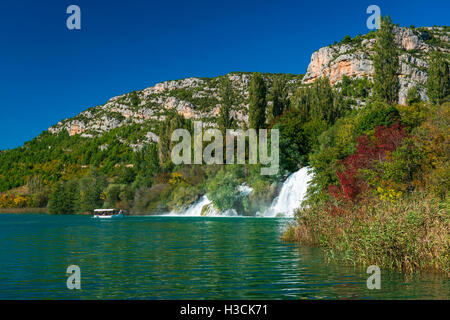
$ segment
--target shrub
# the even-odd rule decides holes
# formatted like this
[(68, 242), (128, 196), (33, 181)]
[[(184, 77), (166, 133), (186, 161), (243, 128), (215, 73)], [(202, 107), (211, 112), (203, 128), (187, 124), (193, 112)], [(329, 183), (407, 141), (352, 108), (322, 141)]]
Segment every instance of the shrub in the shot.
[(361, 175), (361, 170), (372, 168), (375, 161), (382, 161), (386, 156), (388, 152), (394, 151), (406, 135), (404, 129), (397, 123), (389, 127), (377, 126), (372, 140), (369, 135), (363, 135), (358, 138), (358, 144), (355, 153), (347, 157), (340, 162), (343, 168), (337, 171), (336, 174), (339, 180), (339, 185), (329, 185), (329, 192), (336, 198), (354, 201), (359, 194), (367, 188), (367, 181)]
[(363, 109), (359, 115), (358, 120), (358, 125), (356, 129), (356, 135), (372, 133), (376, 126), (381, 126), (388, 127), (400, 119), (399, 111), (394, 107), (390, 105), (379, 102), (375, 102), (364, 109)]
[(214, 205), (214, 206), (220, 210), (226, 210), (238, 207), (240, 199), (240, 194), (238, 190), (238, 187), (240, 183), (240, 174), (238, 167), (232, 166), (232, 168), (227, 168), (229, 166), (225, 167), (216, 174), (215, 177), (210, 180), (207, 186), (208, 197)]

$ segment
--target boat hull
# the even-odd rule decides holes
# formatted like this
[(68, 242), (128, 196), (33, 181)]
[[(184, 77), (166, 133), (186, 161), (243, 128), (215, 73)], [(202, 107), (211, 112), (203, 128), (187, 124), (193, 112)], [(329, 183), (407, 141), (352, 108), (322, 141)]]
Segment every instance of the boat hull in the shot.
[(118, 213), (120, 214), (110, 215), (94, 215), (93, 218), (102, 219), (114, 219), (123, 218), (123, 213)]

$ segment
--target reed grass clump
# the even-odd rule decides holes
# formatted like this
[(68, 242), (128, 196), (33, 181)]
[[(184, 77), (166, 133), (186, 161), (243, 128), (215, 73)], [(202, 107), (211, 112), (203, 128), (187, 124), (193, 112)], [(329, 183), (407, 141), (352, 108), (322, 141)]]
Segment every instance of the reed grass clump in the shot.
[(341, 207), (338, 214), (333, 214), (329, 207), (324, 205), (317, 205), (296, 211), (296, 222), (290, 226), (283, 236), (284, 240), (299, 242), (306, 245), (319, 246), (325, 249), (326, 255), (329, 259), (338, 259), (344, 262), (356, 265), (377, 265), (382, 268), (386, 268), (409, 273), (428, 271), (442, 273), (450, 275), (450, 218), (448, 197), (443, 200), (424, 194), (416, 192), (406, 197), (394, 201), (382, 201), (378, 199), (372, 199), (353, 206), (349, 205)]

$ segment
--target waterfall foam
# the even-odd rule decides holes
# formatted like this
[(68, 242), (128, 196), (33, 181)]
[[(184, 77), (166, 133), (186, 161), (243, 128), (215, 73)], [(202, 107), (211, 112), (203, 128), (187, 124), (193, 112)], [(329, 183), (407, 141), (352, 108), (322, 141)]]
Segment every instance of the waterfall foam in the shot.
[(293, 173), (287, 178), (282, 187), (279, 196), (274, 199), (271, 206), (264, 214), (264, 216), (274, 216), (281, 215), (287, 217), (293, 217), (295, 209), (299, 208), (306, 195), (308, 184), (312, 180), (313, 175), (308, 173), (308, 167), (304, 167), (297, 171)]
[(201, 214), (202, 210), (205, 205), (209, 205), (212, 203), (211, 202), (206, 195), (204, 195), (197, 201), (186, 209), (182, 214), (184, 216), (201, 216)]
[[(205, 216), (237, 216), (238, 214), (235, 209), (231, 209), (221, 212), (216, 210), (212, 204), (209, 198), (204, 194), (201, 198), (185, 209), (180, 212), (172, 212), (168, 215), (183, 216), (189, 216), (193, 217), (198, 216), (202, 216), (202, 211)], [(205, 211), (204, 209), (205, 205), (207, 207)]]
[[(292, 173), (286, 180), (281, 187), (280, 194), (273, 200), (271, 206), (261, 215), (267, 217), (283, 216), (286, 217), (293, 217), (295, 209), (299, 208), (306, 195), (308, 184), (314, 175), (308, 173), (308, 167), (304, 167), (296, 172)], [(215, 209), (210, 200), (205, 194), (201, 198), (185, 209), (180, 212), (172, 212), (168, 215), (185, 216), (202, 216), (202, 212), (207, 216), (237, 216), (238, 214), (236, 210), (232, 209), (221, 212)], [(254, 190), (244, 184), (237, 188), (244, 197), (248, 195)]]

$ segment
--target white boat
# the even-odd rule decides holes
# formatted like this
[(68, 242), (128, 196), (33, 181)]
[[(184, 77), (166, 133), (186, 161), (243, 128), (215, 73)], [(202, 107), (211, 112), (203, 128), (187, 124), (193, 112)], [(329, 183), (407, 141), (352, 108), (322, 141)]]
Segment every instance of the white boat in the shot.
[(106, 219), (111, 219), (122, 218), (123, 216), (123, 212), (122, 210), (112, 209), (95, 209), (94, 212), (93, 218)]

